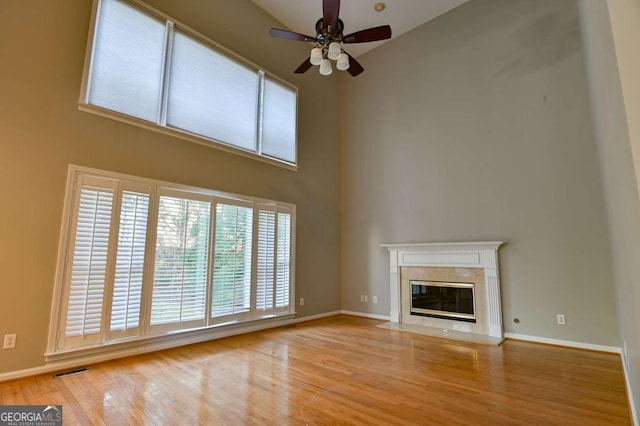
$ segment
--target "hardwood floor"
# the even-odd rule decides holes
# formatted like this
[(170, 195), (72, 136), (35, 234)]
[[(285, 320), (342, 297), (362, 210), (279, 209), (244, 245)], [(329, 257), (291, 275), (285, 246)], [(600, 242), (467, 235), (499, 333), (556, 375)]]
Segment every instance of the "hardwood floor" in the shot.
[(616, 355), (514, 341), (495, 347), (455, 342), (411, 333), (375, 327), (380, 321), (348, 316), (337, 316), (299, 324), (294, 327), (264, 331), (93, 365), (89, 372), (55, 379), (50, 375), (37, 376), (0, 384), (0, 404), (63, 404), (64, 425), (87, 424), (122, 425), (133, 424), (184, 425), (301, 424), (426, 425), (631, 425), (620, 356)]

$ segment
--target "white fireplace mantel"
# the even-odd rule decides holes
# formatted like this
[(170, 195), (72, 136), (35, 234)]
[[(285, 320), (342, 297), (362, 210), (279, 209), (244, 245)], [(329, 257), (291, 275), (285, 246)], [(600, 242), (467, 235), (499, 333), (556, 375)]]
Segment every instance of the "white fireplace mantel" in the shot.
[(395, 244), (383, 244), (382, 246), (390, 251), (390, 302), (391, 308), (390, 317), (391, 321), (399, 323), (401, 319), (401, 290), (400, 267), (438, 267), (483, 268), (487, 289), (487, 298), (486, 305), (488, 310), (489, 328), (489, 336), (503, 338), (498, 259), (498, 248), (505, 243), (501, 241), (492, 241), (490, 242), (459, 242), (437, 243)]

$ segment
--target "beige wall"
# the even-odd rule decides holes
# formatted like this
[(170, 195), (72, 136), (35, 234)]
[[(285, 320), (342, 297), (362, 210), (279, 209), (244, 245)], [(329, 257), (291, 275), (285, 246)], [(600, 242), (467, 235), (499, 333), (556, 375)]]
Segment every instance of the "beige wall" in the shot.
[(631, 394), (634, 398), (636, 421), (640, 408), (640, 315), (638, 309), (640, 302), (640, 210), (639, 184), (640, 156), (640, 53), (637, 48), (640, 37), (640, 0), (615, 0), (604, 2), (581, 0), (581, 15), (586, 60), (592, 97), (592, 108), (603, 173), (603, 177), (614, 264), (615, 281), (617, 290), (620, 331), (624, 353)]
[(328, 123), (337, 121), (337, 80), (313, 75), (297, 76), (292, 73), (309, 52), (305, 44), (272, 39), (268, 35), (269, 28), (278, 23), (247, 0), (152, 0), (147, 2), (299, 87), (299, 172), (294, 172), (79, 111), (77, 105), (91, 6), (90, 0), (0, 0), (0, 64), (0, 192), (3, 201), (0, 210), (0, 334), (17, 333), (17, 349), (0, 351), (0, 373), (40, 366), (44, 359), (67, 168), (70, 163), (220, 190), (291, 202), (297, 204), (297, 261), (296, 296), (305, 298), (305, 306), (296, 308), (302, 317), (340, 309), (339, 271), (338, 178), (338, 130), (315, 117), (322, 116)]
[[(473, 0), (359, 58), (367, 71), (356, 79), (341, 78), (342, 125), (341, 130), (341, 259), (342, 301), (343, 309), (389, 315), (389, 271), (387, 251), (378, 246), (382, 243), (503, 240), (508, 242), (500, 251), (503, 308), (506, 332), (595, 344), (620, 346), (603, 193), (595, 139), (593, 133), (576, 1), (565, 0)], [(360, 302), (360, 294), (378, 295), (378, 305)], [(556, 313), (565, 313), (567, 325), (556, 325)]]

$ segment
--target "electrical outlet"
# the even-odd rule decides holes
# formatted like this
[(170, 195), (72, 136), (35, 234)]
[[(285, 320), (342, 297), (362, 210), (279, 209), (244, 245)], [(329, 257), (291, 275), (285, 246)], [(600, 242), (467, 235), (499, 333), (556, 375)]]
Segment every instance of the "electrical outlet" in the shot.
[(557, 324), (560, 325), (566, 325), (566, 321), (565, 316), (564, 314), (557, 314)]
[(368, 295), (364, 295), (364, 302), (368, 302)]
[(6, 334), (4, 337), (3, 349), (12, 349), (16, 347), (16, 334)]
[(378, 302), (378, 300), (377, 296), (373, 296), (372, 302), (375, 304), (379, 303)]
[(299, 304), (300, 306), (304, 306), (304, 298), (300, 298)]

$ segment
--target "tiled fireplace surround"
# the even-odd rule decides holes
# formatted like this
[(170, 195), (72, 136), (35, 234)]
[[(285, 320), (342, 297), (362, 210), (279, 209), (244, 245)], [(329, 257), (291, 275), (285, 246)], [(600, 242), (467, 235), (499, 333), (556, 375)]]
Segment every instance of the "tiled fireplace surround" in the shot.
[[(391, 310), (390, 315), (391, 323), (418, 328), (422, 327), (426, 330), (439, 330), (444, 333), (450, 331), (464, 336), (466, 332), (470, 336), (485, 336), (493, 340), (502, 341), (503, 335), (498, 260), (498, 248), (504, 243), (500, 241), (486, 242), (423, 243), (413, 244), (383, 244), (390, 252), (390, 294)], [(410, 315), (411, 294), (409, 280), (423, 280), (475, 283), (475, 295), (476, 323), (472, 323), (446, 319)]]

